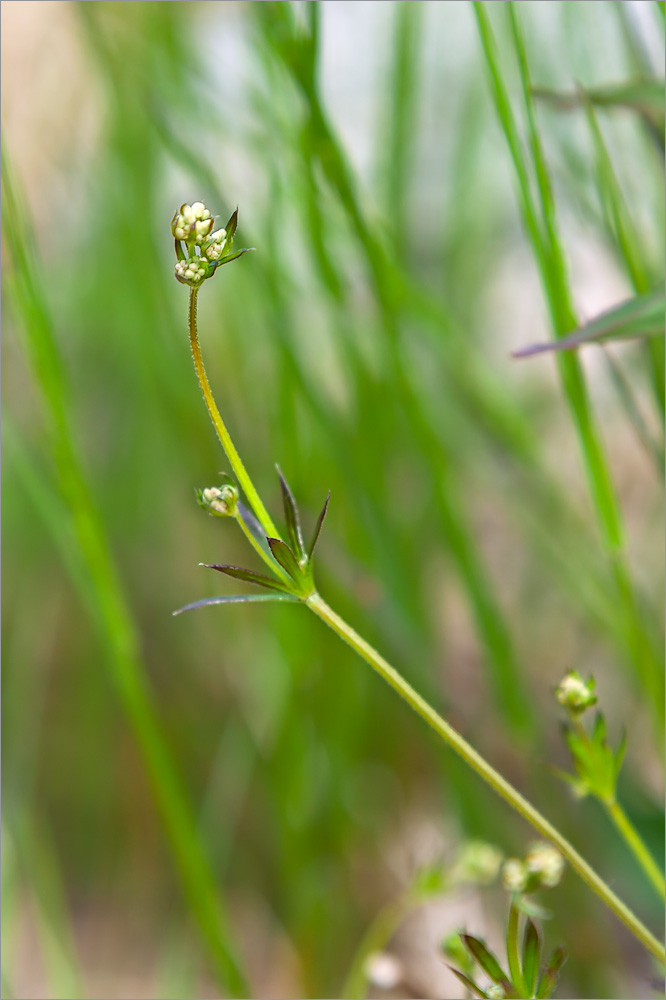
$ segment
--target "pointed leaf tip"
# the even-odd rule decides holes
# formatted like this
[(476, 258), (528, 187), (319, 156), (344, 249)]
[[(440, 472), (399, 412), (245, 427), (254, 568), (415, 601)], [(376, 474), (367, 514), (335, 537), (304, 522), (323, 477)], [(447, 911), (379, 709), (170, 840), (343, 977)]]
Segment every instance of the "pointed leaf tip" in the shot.
[(305, 554), (305, 550), (300, 523), (298, 508), (292, 492), (279, 466), (276, 463), (276, 468), (280, 482), (285, 520), (286, 525), (293, 552), (301, 556)]
[(291, 593), (290, 589), (285, 585), (274, 579), (244, 568), (229, 565), (209, 564), (200, 564), (207, 567), (223, 573), (233, 578), (242, 580), (269, 589), (284, 593)]
[(329, 490), (323, 507), (318, 518), (310, 545), (307, 554), (309, 559), (311, 559), (320, 534), (321, 530), (327, 511), (328, 506), (331, 496), (331, 491)]

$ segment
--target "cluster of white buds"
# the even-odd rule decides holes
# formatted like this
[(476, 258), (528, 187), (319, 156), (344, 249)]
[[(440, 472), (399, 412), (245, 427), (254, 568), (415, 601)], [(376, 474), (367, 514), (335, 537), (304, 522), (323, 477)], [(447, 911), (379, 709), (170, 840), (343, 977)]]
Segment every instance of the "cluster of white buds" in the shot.
[(239, 496), (239, 492), (236, 486), (232, 484), (226, 484), (221, 487), (212, 487), (206, 488), (198, 492), (197, 497), (199, 504), (212, 515), (221, 517), (234, 515)]
[(227, 249), (227, 234), (226, 229), (222, 228), (211, 234), (210, 239), (205, 245), (204, 252), (207, 258), (212, 261), (217, 261), (223, 256)]
[(191, 205), (183, 204), (180, 209), (174, 216), (171, 227), (174, 238), (201, 246), (210, 234), (214, 225), (214, 220), (210, 212), (202, 202), (196, 202)]
[(580, 715), (597, 702), (595, 691), (595, 681), (591, 677), (586, 683), (577, 671), (572, 670), (567, 673), (556, 689), (555, 694), (559, 703), (574, 715)]
[(558, 850), (550, 844), (545, 842), (535, 842), (530, 847), (524, 860), (513, 858), (507, 859), (502, 868), (502, 883), (507, 890), (513, 893), (521, 893), (534, 891), (540, 889), (551, 889), (556, 887), (561, 880), (565, 866), (564, 859)]
[(182, 283), (192, 285), (197, 285), (201, 283), (208, 274), (208, 267), (207, 262), (203, 262), (198, 258), (193, 258), (188, 261), (178, 261), (175, 266), (175, 277)]
[(530, 875), (537, 876), (541, 885), (545, 888), (555, 888), (561, 880), (565, 866), (564, 858), (554, 846), (545, 842), (535, 842), (529, 849), (525, 859), (526, 868)]

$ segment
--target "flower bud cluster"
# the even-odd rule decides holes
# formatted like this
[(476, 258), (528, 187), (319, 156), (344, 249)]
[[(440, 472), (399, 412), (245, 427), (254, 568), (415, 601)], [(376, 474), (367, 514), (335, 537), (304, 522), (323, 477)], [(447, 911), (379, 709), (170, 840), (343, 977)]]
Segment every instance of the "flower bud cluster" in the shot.
[(211, 514), (219, 517), (234, 516), (239, 496), (239, 492), (236, 486), (228, 483), (221, 487), (214, 487), (206, 488), (198, 492), (197, 499), (200, 505)]
[(195, 286), (201, 283), (208, 274), (208, 264), (197, 258), (193, 258), (188, 261), (178, 261), (175, 266), (175, 277), (182, 283)]
[(513, 893), (527, 893), (542, 889), (555, 888), (559, 883), (563, 875), (565, 864), (564, 858), (556, 848), (547, 842), (537, 842), (531, 845), (524, 860), (513, 858), (507, 859), (502, 868), (502, 883), (507, 890)]
[(205, 244), (204, 252), (207, 258), (212, 261), (217, 261), (224, 255), (228, 248), (227, 234), (226, 229), (222, 228), (211, 234), (210, 240)]
[(586, 683), (577, 671), (572, 670), (567, 673), (556, 689), (555, 694), (558, 702), (572, 714), (576, 716), (580, 715), (597, 702), (594, 679), (590, 678)]
[(196, 202), (191, 205), (187, 204), (182, 205), (179, 212), (175, 213), (171, 226), (172, 233), (176, 239), (201, 246), (213, 229), (214, 221), (209, 211), (202, 202)]

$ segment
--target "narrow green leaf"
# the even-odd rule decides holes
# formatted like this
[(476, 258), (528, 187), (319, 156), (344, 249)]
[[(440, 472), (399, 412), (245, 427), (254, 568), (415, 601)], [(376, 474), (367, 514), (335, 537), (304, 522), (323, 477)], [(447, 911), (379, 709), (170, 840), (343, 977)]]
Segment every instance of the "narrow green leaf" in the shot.
[(616, 782), (623, 763), (627, 748), (627, 732), (623, 728), (623, 730), (619, 746), (614, 756), (614, 763), (615, 761), (614, 772), (615, 782)]
[(487, 994), (463, 973), (452, 966), (446, 965), (449, 969), (458, 979), (474, 996), (483, 1000), (487, 1000)]
[(269, 550), (265, 533), (260, 523), (252, 511), (240, 500), (237, 501), (237, 509), (246, 527), (260, 547), (264, 550), (268, 552)]
[(603, 313), (595, 319), (570, 333), (558, 341), (533, 345), (512, 353), (513, 358), (523, 358), (550, 351), (564, 351), (573, 349), (588, 343), (647, 337), (663, 334), (666, 315), (664, 291), (660, 291), (637, 296)]
[(292, 593), (288, 586), (281, 583), (276, 580), (250, 570), (229, 565), (209, 564), (199, 564), (207, 568), (210, 568), (223, 573), (233, 578), (256, 584), (267, 589), (275, 590), (279, 592), (291, 594)]
[(203, 599), (184, 606), (171, 613), (175, 616), (187, 611), (203, 606), (240, 603), (269, 602), (293, 602), (298, 603), (298, 598), (293, 595), (286, 593), (282, 594), (274, 593), (276, 594), (256, 595), (244, 595), (222, 596)]
[(319, 536), (326, 514), (331, 495), (331, 492), (329, 491), (322, 509), (318, 518), (310, 545), (308, 551), (308, 558), (311, 559), (318, 540)]
[(286, 525), (293, 552), (301, 555), (305, 555), (305, 549), (303, 541), (298, 510), (293, 494), (279, 466), (276, 466), (280, 482), (283, 504), (285, 520)]
[(254, 252), (255, 248), (244, 248), (234, 253), (224, 257), (218, 261), (210, 262), (210, 270), (213, 271), (218, 267), (236, 260), (244, 254), (250, 252)]
[(525, 926), (523, 944), (522, 973), (527, 995), (533, 996), (536, 987), (541, 956), (541, 941), (538, 929), (535, 923), (529, 917)]
[(269, 537), (267, 540), (272, 553), (275, 559), (296, 583), (300, 582), (303, 575), (302, 570), (295, 555), (286, 543), (281, 540)]
[(562, 947), (557, 947), (553, 953), (550, 959), (546, 970), (539, 984), (536, 996), (539, 1000), (550, 997), (556, 986), (560, 970), (566, 960), (566, 953)]
[(577, 109), (589, 102), (600, 107), (622, 107), (631, 109), (639, 113), (651, 125), (663, 133), (666, 108), (664, 81), (657, 78), (646, 77), (594, 88), (581, 88), (576, 92), (566, 93), (558, 92), (543, 88), (533, 88), (534, 97), (547, 101), (563, 110)]
[(461, 934), (461, 938), (471, 955), (493, 982), (507, 990), (511, 990), (511, 984), (508, 976), (502, 969), (494, 955), (489, 950), (483, 941), (470, 935), (465, 934)]
[(233, 240), (237, 227), (238, 221), (238, 206), (232, 214), (225, 226), (227, 237), (230, 241)]

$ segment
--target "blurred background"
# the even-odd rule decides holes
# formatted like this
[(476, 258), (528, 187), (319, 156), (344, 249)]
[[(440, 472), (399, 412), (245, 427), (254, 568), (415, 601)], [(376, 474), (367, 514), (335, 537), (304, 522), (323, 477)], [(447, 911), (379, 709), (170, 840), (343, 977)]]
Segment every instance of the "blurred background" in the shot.
[[(627, 650), (617, 564), (623, 560), (647, 643), (659, 646), (663, 597), (663, 384), (657, 375), (660, 347), (634, 342), (578, 352), (626, 530), (620, 557), (605, 544), (555, 357), (511, 360), (511, 350), (552, 337), (547, 296), (521, 216), (521, 189), (493, 103), (473, 5), (465, 3), (6, 2), (2, 4), (4, 368), (3, 997), (215, 997), (231, 994), (241, 965), (256, 997), (337, 997), (376, 916), (390, 914), (381, 947), (397, 959), (399, 974), (367, 983), (369, 996), (457, 997), (461, 992), (440, 956), (441, 939), (461, 927), (498, 944), (508, 907), (503, 889), (422, 876), (450, 870), (470, 842), (481, 839), (519, 857), (533, 838), (530, 829), (460, 763), (358, 658), (301, 606), (209, 607), (172, 619), (182, 604), (235, 589), (199, 562), (256, 565), (235, 525), (208, 517), (195, 503), (194, 488), (215, 485), (227, 467), (195, 382), (187, 339), (187, 291), (173, 280), (172, 214), (179, 204), (200, 199), (223, 221), (239, 206), (238, 245), (257, 248), (209, 282), (200, 297), (200, 339), (214, 391), (244, 462), (275, 518), (281, 516), (275, 462), (285, 471), (310, 531), (328, 489), (333, 495), (317, 555), (320, 592), (561, 829), (651, 927), (661, 926), (659, 902), (596, 801), (575, 799), (551, 766), (571, 770), (552, 689), (570, 667), (595, 675), (612, 742), (629, 737), (619, 792), (627, 813), (663, 863), (662, 725), (649, 670), (637, 670)], [(650, 121), (633, 107), (600, 107), (595, 116), (537, 101), (537, 120), (553, 187), (572, 298), (580, 322), (663, 280), (663, 156)], [(663, 3), (516, 3), (534, 85), (568, 93), (662, 73)], [(648, 997), (655, 972), (646, 954), (571, 872), (547, 898), (546, 940), (569, 950), (560, 996)], [(506, 4), (489, 4), (502, 78), (524, 137), (526, 119)], [(609, 168), (632, 226), (634, 257), (608, 203)], [(413, 900), (392, 923), (396, 901)]]

